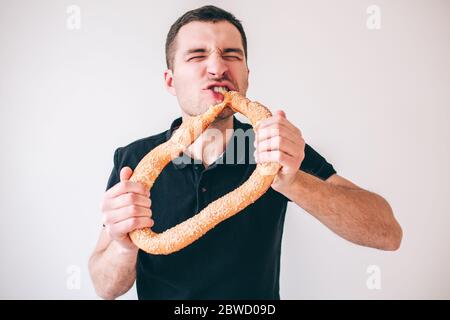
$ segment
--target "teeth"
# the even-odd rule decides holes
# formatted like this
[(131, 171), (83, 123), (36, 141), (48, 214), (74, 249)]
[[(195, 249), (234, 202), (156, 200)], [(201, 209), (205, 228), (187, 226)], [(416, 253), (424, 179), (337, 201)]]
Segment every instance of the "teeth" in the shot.
[(223, 93), (228, 92), (228, 89), (225, 87), (214, 86), (213, 88), (212, 88), (214, 92)]

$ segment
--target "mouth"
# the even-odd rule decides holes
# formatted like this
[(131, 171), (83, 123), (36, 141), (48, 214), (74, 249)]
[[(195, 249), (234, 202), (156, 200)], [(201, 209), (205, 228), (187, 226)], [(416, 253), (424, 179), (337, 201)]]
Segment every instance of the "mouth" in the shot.
[(211, 90), (213, 90), (215, 92), (222, 93), (222, 94), (231, 90), (226, 86), (212, 86), (208, 89)]
[(215, 101), (220, 102), (222, 102), (224, 98), (224, 95), (226, 92), (234, 90), (234, 88), (233, 87), (226, 84), (221, 84), (215, 83), (217, 84), (212, 84), (208, 86), (205, 90), (213, 97)]

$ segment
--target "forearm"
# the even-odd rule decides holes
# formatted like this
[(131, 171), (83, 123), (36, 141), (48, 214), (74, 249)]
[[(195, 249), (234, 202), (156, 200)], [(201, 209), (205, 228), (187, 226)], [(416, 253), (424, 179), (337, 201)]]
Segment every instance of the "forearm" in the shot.
[(399, 247), (402, 234), (401, 228), (394, 217), (391, 207), (381, 196), (359, 188), (349, 188), (328, 183), (302, 171), (299, 171), (291, 187), (284, 190), (278, 190), (312, 215), (341, 237), (357, 244), (388, 250), (395, 250)]
[(136, 262), (138, 249), (125, 249), (119, 245), (118, 245), (116, 241), (111, 241), (111, 242), (106, 249), (100, 252), (93, 254), (89, 262), (89, 268), (92, 280), (96, 291), (99, 296), (105, 299), (115, 299), (128, 291), (132, 286), (136, 278)]

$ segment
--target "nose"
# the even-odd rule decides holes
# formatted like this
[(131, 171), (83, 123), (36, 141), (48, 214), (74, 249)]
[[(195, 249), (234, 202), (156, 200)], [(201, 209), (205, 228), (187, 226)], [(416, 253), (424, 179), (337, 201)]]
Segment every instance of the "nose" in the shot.
[(221, 54), (216, 51), (216, 52), (212, 53), (209, 58), (208, 60), (207, 71), (210, 76), (213, 76), (217, 78), (221, 78), (225, 75), (228, 70), (228, 67), (226, 63), (223, 59), (221, 55)]

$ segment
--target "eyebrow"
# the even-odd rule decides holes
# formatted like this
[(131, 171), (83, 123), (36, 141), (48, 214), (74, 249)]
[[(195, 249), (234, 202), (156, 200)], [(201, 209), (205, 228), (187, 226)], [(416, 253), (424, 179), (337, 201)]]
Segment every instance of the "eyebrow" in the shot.
[[(190, 49), (185, 52), (184, 55), (185, 56), (195, 53), (207, 53), (207, 50), (203, 48), (192, 48), (194, 49)], [(221, 52), (226, 53), (236, 53), (242, 55), (240, 56), (244, 56), (243, 51), (242, 49), (238, 48), (226, 48)]]

